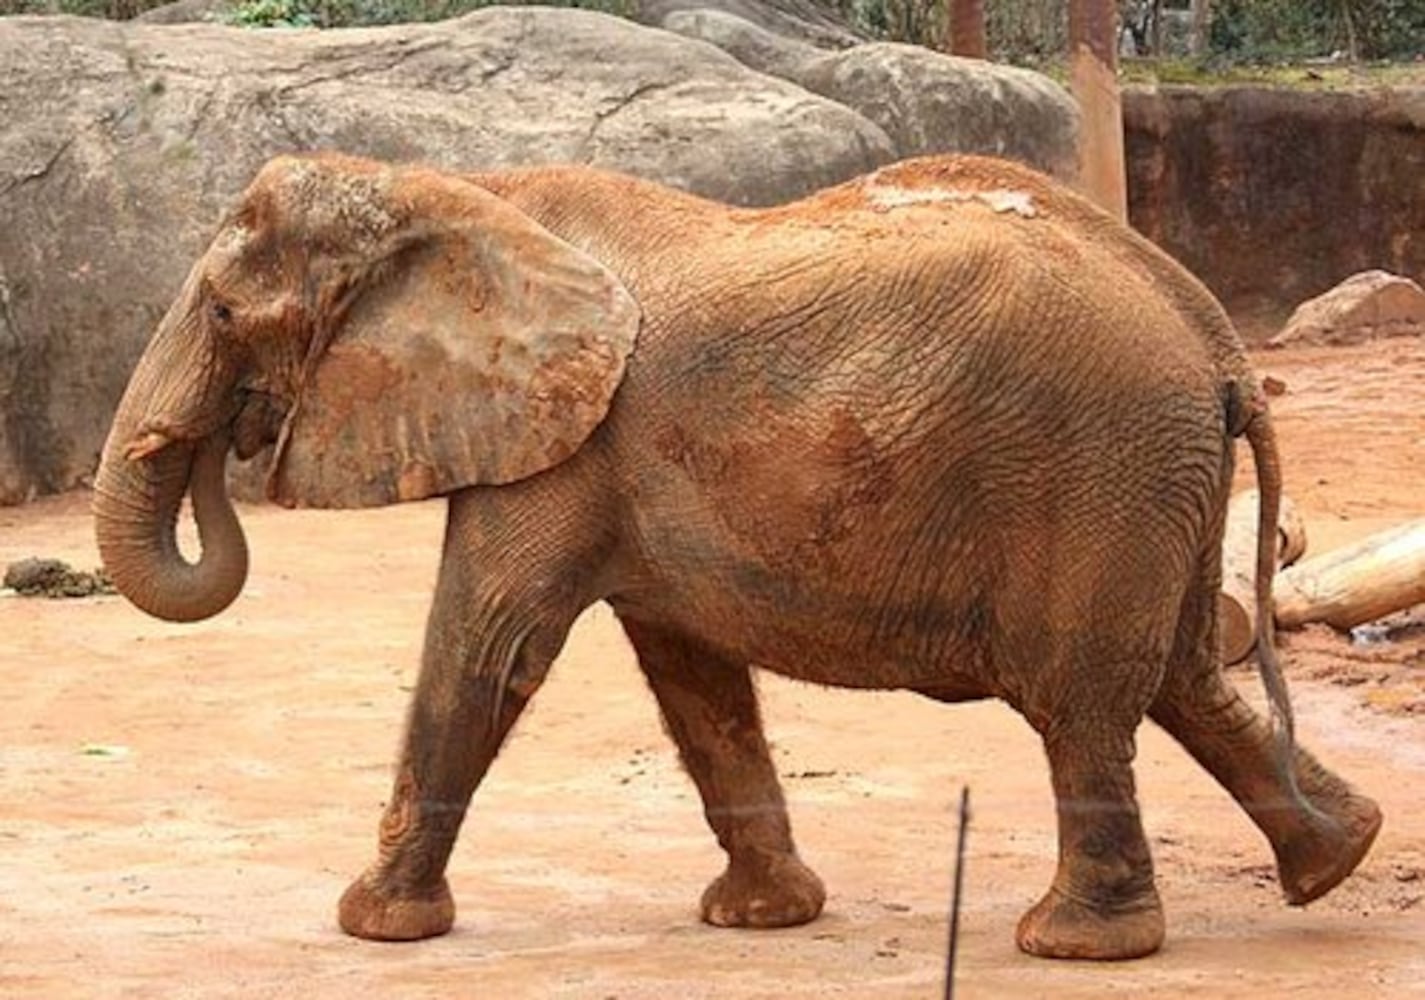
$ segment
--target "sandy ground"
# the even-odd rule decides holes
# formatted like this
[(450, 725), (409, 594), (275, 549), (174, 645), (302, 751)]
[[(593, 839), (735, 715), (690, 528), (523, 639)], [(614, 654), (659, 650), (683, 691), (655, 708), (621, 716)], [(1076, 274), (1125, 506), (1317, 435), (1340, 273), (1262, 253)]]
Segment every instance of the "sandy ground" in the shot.
[[(722, 861), (611, 614), (595, 607), (580, 622), (553, 674), (480, 791), (450, 869), (460, 914), (451, 936), (408, 946), (349, 940), (334, 927), (335, 899), (369, 857), (419, 649), (443, 516), (439, 503), (346, 514), (242, 510), (255, 556), (251, 581), (237, 605), (214, 621), (178, 628), (147, 619), (118, 598), (0, 601), (0, 997), (452, 997), (551, 998), (939, 997), (957, 796), (967, 783), (973, 796), (958, 979), (960, 996), (1392, 996), (1425, 995), (1425, 628), (1405, 626), (1394, 641), (1362, 648), (1324, 629), (1288, 638), (1286, 648), (1303, 741), (1383, 804), (1387, 825), (1359, 873), (1324, 900), (1302, 911), (1281, 904), (1266, 845), (1228, 797), (1157, 729), (1144, 726), (1137, 774), (1169, 919), (1169, 946), (1149, 960), (1107, 965), (1044, 962), (1018, 954), (1011, 941), (1014, 922), (1046, 887), (1054, 865), (1052, 803), (1041, 749), (1026, 724), (999, 704), (945, 707), (905, 695), (834, 692), (765, 678), (761, 687), (803, 854), (829, 884), (828, 912), (811, 926), (780, 932), (728, 932), (699, 925), (695, 900)], [(1291, 492), (1306, 513), (1314, 552), (1425, 511), (1425, 346), (1403, 341), (1369, 348), (1262, 354), (1260, 364), (1289, 385), (1277, 404)], [(0, 564), (35, 554), (95, 564), (84, 495), (76, 494), (0, 512)]]

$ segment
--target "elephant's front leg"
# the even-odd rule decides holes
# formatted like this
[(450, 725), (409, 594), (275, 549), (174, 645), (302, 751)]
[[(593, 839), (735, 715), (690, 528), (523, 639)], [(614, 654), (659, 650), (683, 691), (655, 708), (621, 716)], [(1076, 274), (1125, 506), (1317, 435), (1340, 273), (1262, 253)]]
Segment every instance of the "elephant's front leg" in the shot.
[(797, 857), (782, 791), (768, 751), (748, 666), (730, 661), (686, 636), (630, 620), (622, 621), (685, 766), (699, 789), (708, 822), (728, 856), (728, 869), (710, 884), (701, 900), (702, 919), (714, 925), (733, 927), (781, 927), (806, 923), (820, 914), (826, 894), (820, 879)]
[(572, 611), (551, 608), (539, 595), (500, 588), (488, 574), (477, 581), (473, 560), (448, 539), (427, 632), (423, 658), (391, 799), (380, 822), (378, 858), (345, 892), (339, 907), (339, 924), (349, 935), (376, 940), (413, 940), (444, 934), (452, 926), (455, 908), (443, 873), (472, 795), (529, 697), (539, 687), (565, 636)]

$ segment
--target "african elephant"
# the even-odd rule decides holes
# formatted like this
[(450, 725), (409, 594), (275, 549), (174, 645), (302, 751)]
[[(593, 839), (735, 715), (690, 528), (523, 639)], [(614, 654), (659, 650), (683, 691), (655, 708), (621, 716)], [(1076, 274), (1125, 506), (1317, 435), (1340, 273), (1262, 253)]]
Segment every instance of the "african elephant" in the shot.
[[(1268, 628), (1258, 656), (1278, 726), (1259, 716), (1221, 676), (1216, 635), (1220, 545), (1237, 436), (1249, 440), (1263, 488), (1263, 523), (1275, 524), (1280, 478), (1270, 416), (1229, 320), (1204, 288), (1152, 245), (1046, 178), (1016, 165), (973, 157), (910, 160), (779, 208), (735, 209), (632, 178), (573, 165), (464, 175), (319, 153), (268, 163), (222, 223), (139, 362), (115, 417), (96, 483), (95, 513), (101, 555), (119, 589), (146, 612), (179, 621), (217, 614), (243, 587), (247, 551), (221, 475), (228, 450), (247, 459), (271, 444), (268, 495), (286, 505), (353, 507), (448, 495), (448, 524), (417, 686), (374, 864), (349, 887), (338, 908), (341, 927), (357, 937), (406, 940), (445, 933), (455, 916), (444, 869), (472, 794), (584, 608), (603, 599), (618, 615), (729, 864), (702, 896), (702, 918), (723, 926), (784, 927), (816, 918), (826, 893), (797, 853), (759, 717), (751, 666), (826, 685), (915, 691), (946, 702), (996, 696), (1016, 708), (1043, 738), (1058, 804), (1059, 864), (1048, 892), (1019, 922), (1018, 946), (1043, 956), (1121, 958), (1154, 952), (1165, 930), (1130, 767), (1145, 714), (1170, 732), (1244, 807), (1272, 845), (1287, 901), (1301, 905), (1329, 891), (1359, 864), (1380, 826), (1379, 809), (1297, 746)], [(189, 491), (203, 542), (200, 561), (189, 565), (174, 546), (174, 518)], [(1258, 587), (1268, 624), (1271, 552), (1262, 546)]]

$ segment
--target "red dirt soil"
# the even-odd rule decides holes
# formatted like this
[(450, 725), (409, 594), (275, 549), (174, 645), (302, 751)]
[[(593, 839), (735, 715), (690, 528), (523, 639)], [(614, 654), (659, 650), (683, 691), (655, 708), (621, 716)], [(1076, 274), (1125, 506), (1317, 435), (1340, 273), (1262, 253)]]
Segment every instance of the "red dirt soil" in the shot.
[[(451, 936), (413, 945), (379, 945), (342, 937), (333, 921), (338, 894), (371, 857), (436, 566), (442, 504), (336, 514), (243, 509), (255, 558), (247, 591), (222, 617), (190, 627), (160, 624), (113, 597), (68, 601), (0, 598), (0, 803), (0, 997), (449, 997), (554, 998), (939, 997), (957, 800), (967, 782), (973, 795), (958, 978), (960, 996), (1396, 997), (1425, 992), (1425, 627), (1403, 627), (1395, 640), (1363, 648), (1324, 628), (1282, 638), (1303, 742), (1383, 805), (1386, 827), (1360, 871), (1320, 903), (1295, 911), (1281, 903), (1267, 846), (1232, 801), (1158, 729), (1143, 727), (1137, 774), (1170, 925), (1167, 949), (1148, 960), (1108, 965), (1040, 961), (1017, 953), (1011, 937), (1016, 919), (1046, 888), (1054, 867), (1053, 807), (1042, 751), (1027, 725), (998, 703), (945, 707), (909, 695), (833, 692), (764, 677), (761, 691), (804, 856), (829, 885), (828, 912), (811, 926), (779, 932), (733, 932), (700, 925), (695, 901), (723, 862), (611, 613), (599, 606), (582, 618), (547, 683), (478, 794), (450, 870), (460, 915)], [(1425, 512), (1425, 345), (1403, 340), (1355, 348), (1260, 353), (1259, 366), (1288, 385), (1276, 403), (1290, 493), (1305, 513), (1314, 553)], [(0, 565), (34, 554), (94, 566), (86, 495), (75, 494), (0, 512)], [(1237, 670), (1235, 678), (1258, 698), (1253, 674)]]

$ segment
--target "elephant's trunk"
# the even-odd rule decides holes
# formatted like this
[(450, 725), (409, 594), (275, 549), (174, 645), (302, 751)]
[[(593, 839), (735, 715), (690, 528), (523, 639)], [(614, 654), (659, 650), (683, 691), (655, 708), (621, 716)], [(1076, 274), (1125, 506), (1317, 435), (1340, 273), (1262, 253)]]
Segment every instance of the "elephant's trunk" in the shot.
[[(236, 598), (245, 582), (249, 562), (245, 538), (225, 489), (225, 461), (229, 440), (224, 429), (193, 443), (170, 443), (147, 457), (131, 458), (128, 453), (135, 424), (121, 413), (107, 442), (95, 487), (96, 536), (103, 563), (118, 590), (141, 610), (170, 621), (191, 622), (218, 614)], [(202, 553), (197, 563), (188, 562), (178, 548), (175, 529), (183, 493), (190, 492)]]

